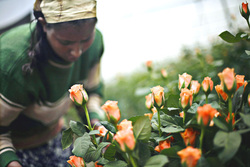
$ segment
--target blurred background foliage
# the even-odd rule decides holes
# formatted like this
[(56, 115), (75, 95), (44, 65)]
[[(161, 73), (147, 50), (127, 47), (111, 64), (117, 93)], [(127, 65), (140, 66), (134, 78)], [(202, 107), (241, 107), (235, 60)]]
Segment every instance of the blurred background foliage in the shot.
[[(147, 70), (146, 65), (142, 66), (140, 70), (135, 71), (130, 74), (117, 77), (105, 85), (105, 97), (104, 102), (107, 100), (113, 100), (118, 101), (118, 105), (121, 111), (121, 120), (130, 118), (131, 116), (142, 115), (149, 112), (145, 105), (145, 96), (149, 94), (152, 87), (159, 85), (164, 88), (166, 100), (170, 96), (175, 96), (176, 101), (167, 101), (167, 106), (172, 107), (178, 105), (179, 92), (178, 87), (178, 75), (186, 72), (191, 75), (193, 80), (198, 80), (200, 84), (206, 76), (211, 77), (214, 82), (214, 86), (220, 84), (220, 80), (217, 74), (227, 67), (235, 69), (235, 73), (241, 75), (245, 75), (245, 80), (250, 80), (250, 57), (245, 54), (245, 50), (250, 50), (250, 44), (245, 41), (241, 41), (232, 45), (221, 40), (216, 41), (212, 41), (210, 45), (206, 46), (201, 46), (198, 44), (192, 48), (188, 47), (183, 47), (181, 55), (175, 61), (167, 61), (155, 62), (152, 59), (152, 71)], [(210, 100), (218, 97), (214, 88), (212, 92), (209, 96)], [(163, 78), (161, 74), (161, 69), (165, 69), (167, 72), (167, 77)], [(197, 98), (201, 98), (205, 99), (205, 98), (201, 88)]]

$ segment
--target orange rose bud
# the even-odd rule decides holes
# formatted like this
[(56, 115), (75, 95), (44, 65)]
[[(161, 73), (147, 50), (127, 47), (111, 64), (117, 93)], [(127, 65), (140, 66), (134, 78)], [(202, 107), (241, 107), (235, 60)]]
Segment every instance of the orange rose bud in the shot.
[(145, 113), (144, 116), (148, 116), (150, 120), (152, 120), (153, 114), (151, 113)]
[(248, 102), (250, 108), (250, 94), (248, 94)]
[(179, 116), (183, 118), (184, 116), (184, 112), (183, 111), (179, 113)]
[(125, 120), (121, 121), (119, 125), (117, 125), (117, 129), (120, 130), (133, 130), (132, 121), (128, 121), (127, 119), (123, 119)]
[(150, 60), (146, 61), (146, 66), (148, 70), (148, 71), (152, 71), (152, 62), (153, 61)]
[(83, 90), (83, 85), (79, 84), (77, 84), (73, 85), (69, 90), (70, 94), (70, 99), (77, 105), (81, 105), (86, 104), (86, 103), (88, 100), (88, 96), (85, 90), (84, 88)]
[(153, 87), (152, 89), (151, 87), (152, 97), (152, 104), (157, 108), (162, 108), (160, 107), (164, 106), (165, 101), (164, 92), (164, 88), (158, 85), (158, 86)]
[(213, 89), (213, 82), (210, 77), (205, 77), (203, 81), (202, 80), (202, 85), (203, 91), (204, 91), (206, 95), (210, 94), (210, 93)]
[(158, 146), (155, 147), (155, 151), (160, 152), (165, 149), (167, 149), (171, 147), (171, 142), (173, 139), (173, 137), (169, 138), (163, 141), (160, 141)]
[(236, 88), (236, 82), (234, 70), (232, 67), (232, 69), (228, 68), (225, 68), (222, 73), (219, 73), (218, 75), (221, 81), (221, 83), (223, 91), (229, 95), (231, 95), (235, 92)]
[(114, 141), (115, 140), (119, 143), (120, 147), (123, 152), (126, 152), (126, 148), (130, 149), (128, 150), (133, 150), (135, 147), (136, 141), (134, 137), (133, 131), (128, 129), (129, 130), (122, 130), (118, 131), (114, 137)]
[(183, 73), (181, 76), (179, 73), (179, 82), (178, 87), (180, 91), (182, 88), (188, 88), (191, 82), (192, 78), (192, 76), (186, 73)]
[(146, 96), (145, 95), (146, 102), (145, 100), (145, 105), (147, 109), (151, 110), (153, 106), (152, 101), (152, 94), (151, 93)]
[(209, 124), (210, 122), (213, 118), (218, 112), (217, 110), (213, 108), (210, 104), (204, 104), (204, 105), (197, 108), (198, 117), (197, 119), (199, 120), (197, 120), (200, 125), (202, 120), (204, 126), (210, 125)]
[(102, 165), (98, 165), (98, 161), (95, 162), (95, 167), (104, 167)]
[(196, 80), (192, 80), (191, 82), (191, 86), (190, 90), (193, 91), (193, 94), (196, 95), (199, 93), (200, 88), (201, 84), (197, 81)]
[(108, 135), (107, 132), (108, 134), (108, 130), (102, 125), (97, 128), (97, 129), (100, 133), (96, 135), (100, 136), (105, 137), (105, 136), (107, 133), (107, 140), (109, 139), (109, 135), (110, 134), (113, 135), (113, 132), (112, 134), (110, 131)]
[(217, 85), (216, 87), (215, 85), (215, 89), (220, 99), (222, 99), (226, 102), (228, 98), (228, 95), (222, 90), (222, 86), (221, 85)]
[(249, 16), (249, 12), (248, 3), (244, 3), (243, 1), (241, 8), (240, 7), (240, 12), (243, 18), (244, 17), (248, 22)]
[(151, 110), (154, 116), (155, 113), (157, 113), (157, 110), (154, 106)]
[[(233, 126), (235, 122), (235, 116), (233, 112), (232, 114), (232, 122)], [(226, 120), (229, 124), (230, 117), (230, 113), (228, 113), (228, 115), (226, 119)]]
[(183, 139), (186, 146), (190, 145), (193, 146), (194, 146), (196, 137), (198, 132), (194, 130), (192, 129), (194, 128), (188, 128), (182, 133), (180, 133)]
[(181, 164), (186, 163), (187, 167), (195, 167), (197, 163), (201, 156), (201, 151), (199, 149), (191, 147), (192, 146), (190, 146), (186, 147), (186, 148), (182, 150), (177, 152), (177, 153), (180, 157), (181, 159), (181, 163), (183, 163)]
[(161, 69), (161, 75), (163, 79), (166, 79), (168, 74), (167, 75), (167, 71), (165, 69)]
[(73, 167), (84, 167), (85, 165), (83, 158), (75, 156), (70, 156), (70, 160), (66, 161)]
[(183, 109), (185, 109), (190, 108), (190, 107), (192, 104), (193, 96), (193, 92), (190, 90), (186, 88), (185, 88), (181, 90), (180, 97), (180, 103)]
[(243, 75), (236, 75), (235, 79), (236, 77), (236, 83), (237, 85), (236, 90), (238, 90), (238, 88), (244, 85), (244, 89), (247, 84), (247, 81), (244, 81), (245, 76)]
[(109, 100), (107, 101), (106, 101), (104, 105), (101, 106), (101, 107), (105, 112), (107, 116), (109, 121), (113, 123), (117, 124), (117, 123), (120, 119), (120, 110), (118, 106), (118, 102), (117, 101), (113, 101)]

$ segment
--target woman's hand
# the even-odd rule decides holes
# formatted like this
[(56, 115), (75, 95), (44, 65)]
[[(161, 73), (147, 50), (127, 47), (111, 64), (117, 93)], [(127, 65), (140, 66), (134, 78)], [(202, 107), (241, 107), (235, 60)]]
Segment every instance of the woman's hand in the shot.
[(6, 166), (9, 167), (22, 167), (20, 163), (17, 161), (13, 161), (11, 162)]

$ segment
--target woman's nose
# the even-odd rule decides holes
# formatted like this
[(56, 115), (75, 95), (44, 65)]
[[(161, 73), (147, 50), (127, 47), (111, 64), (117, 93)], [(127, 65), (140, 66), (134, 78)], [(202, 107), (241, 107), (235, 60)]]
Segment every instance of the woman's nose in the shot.
[(72, 49), (71, 51), (71, 55), (73, 55), (75, 57), (80, 57), (82, 53), (82, 49), (80, 45), (81, 44), (75, 44)]

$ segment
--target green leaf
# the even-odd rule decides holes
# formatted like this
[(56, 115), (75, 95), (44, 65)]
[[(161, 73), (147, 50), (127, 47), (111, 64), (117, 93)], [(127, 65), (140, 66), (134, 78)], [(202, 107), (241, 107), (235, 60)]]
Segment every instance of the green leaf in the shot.
[(249, 58), (250, 55), (250, 51), (249, 50), (245, 50), (245, 52), (248, 56), (249, 59), (250, 57)]
[(110, 161), (114, 161), (115, 159), (116, 150), (116, 146), (113, 144), (111, 144), (106, 150), (104, 154), (104, 158)]
[(162, 167), (167, 163), (170, 161), (168, 160), (167, 156), (163, 155), (157, 155), (155, 156), (151, 156), (153, 157), (149, 158), (144, 167)]
[(69, 128), (65, 130), (62, 132), (62, 137), (61, 141), (63, 150), (67, 148), (72, 144), (73, 140), (73, 133), (71, 129), (72, 128)]
[(215, 125), (220, 129), (224, 131), (229, 131), (229, 129), (230, 129), (228, 124), (225, 119), (225, 118), (218, 116), (220, 117), (214, 117), (213, 120)]
[(83, 158), (85, 162), (89, 162), (93, 161), (93, 158), (95, 155), (96, 148), (95, 147), (93, 144), (91, 144), (88, 150), (84, 156)]
[(250, 126), (250, 114), (246, 114), (240, 113), (240, 115), (244, 122), (249, 128)]
[(141, 116), (135, 123), (133, 126), (133, 128), (136, 139), (144, 141), (148, 141), (150, 137), (151, 133), (151, 122), (149, 118), (150, 117), (145, 116)]
[(242, 107), (242, 97), (244, 90), (244, 86), (241, 86), (235, 93), (233, 97), (232, 103), (233, 107), (233, 112), (236, 113), (240, 111)]
[(223, 151), (219, 152), (219, 156), (218, 156), (220, 160), (224, 163), (231, 159), (236, 153), (238, 150), (241, 143), (241, 135), (236, 131), (230, 132), (218, 131), (215, 136), (214, 139), (214, 145), (217, 147), (222, 148), (222, 150)]
[(184, 131), (184, 129), (180, 126), (179, 126), (177, 121), (172, 117), (168, 115), (164, 114), (166, 115), (161, 115), (161, 120), (162, 126), (161, 128), (162, 132), (171, 133), (175, 133)]
[(69, 123), (70, 126), (73, 132), (78, 136), (82, 136), (86, 131), (85, 126), (80, 122), (72, 121), (72, 119)]
[(88, 133), (84, 133), (84, 135), (80, 137), (77, 138), (74, 143), (74, 147), (72, 151), (73, 154), (80, 157), (84, 157), (84, 156), (88, 150), (91, 143), (91, 141), (90, 137)]
[(121, 160), (116, 160), (118, 161), (111, 161), (104, 165), (104, 167), (126, 167), (129, 165), (127, 163)]
[(93, 161), (97, 161), (101, 156), (102, 149), (106, 147), (106, 146), (110, 144), (109, 142), (101, 142), (98, 146), (95, 152), (95, 154), (93, 158)]
[(90, 135), (100, 134), (99, 130), (93, 130), (89, 132), (89, 136)]
[(108, 130), (113, 133), (115, 134), (116, 132), (116, 130), (113, 124), (107, 121), (101, 121), (100, 123)]
[(237, 38), (229, 32), (227, 31), (223, 31), (225, 32), (222, 32), (219, 36), (225, 41), (229, 43), (235, 43), (241, 41), (239, 40), (241, 39)]

